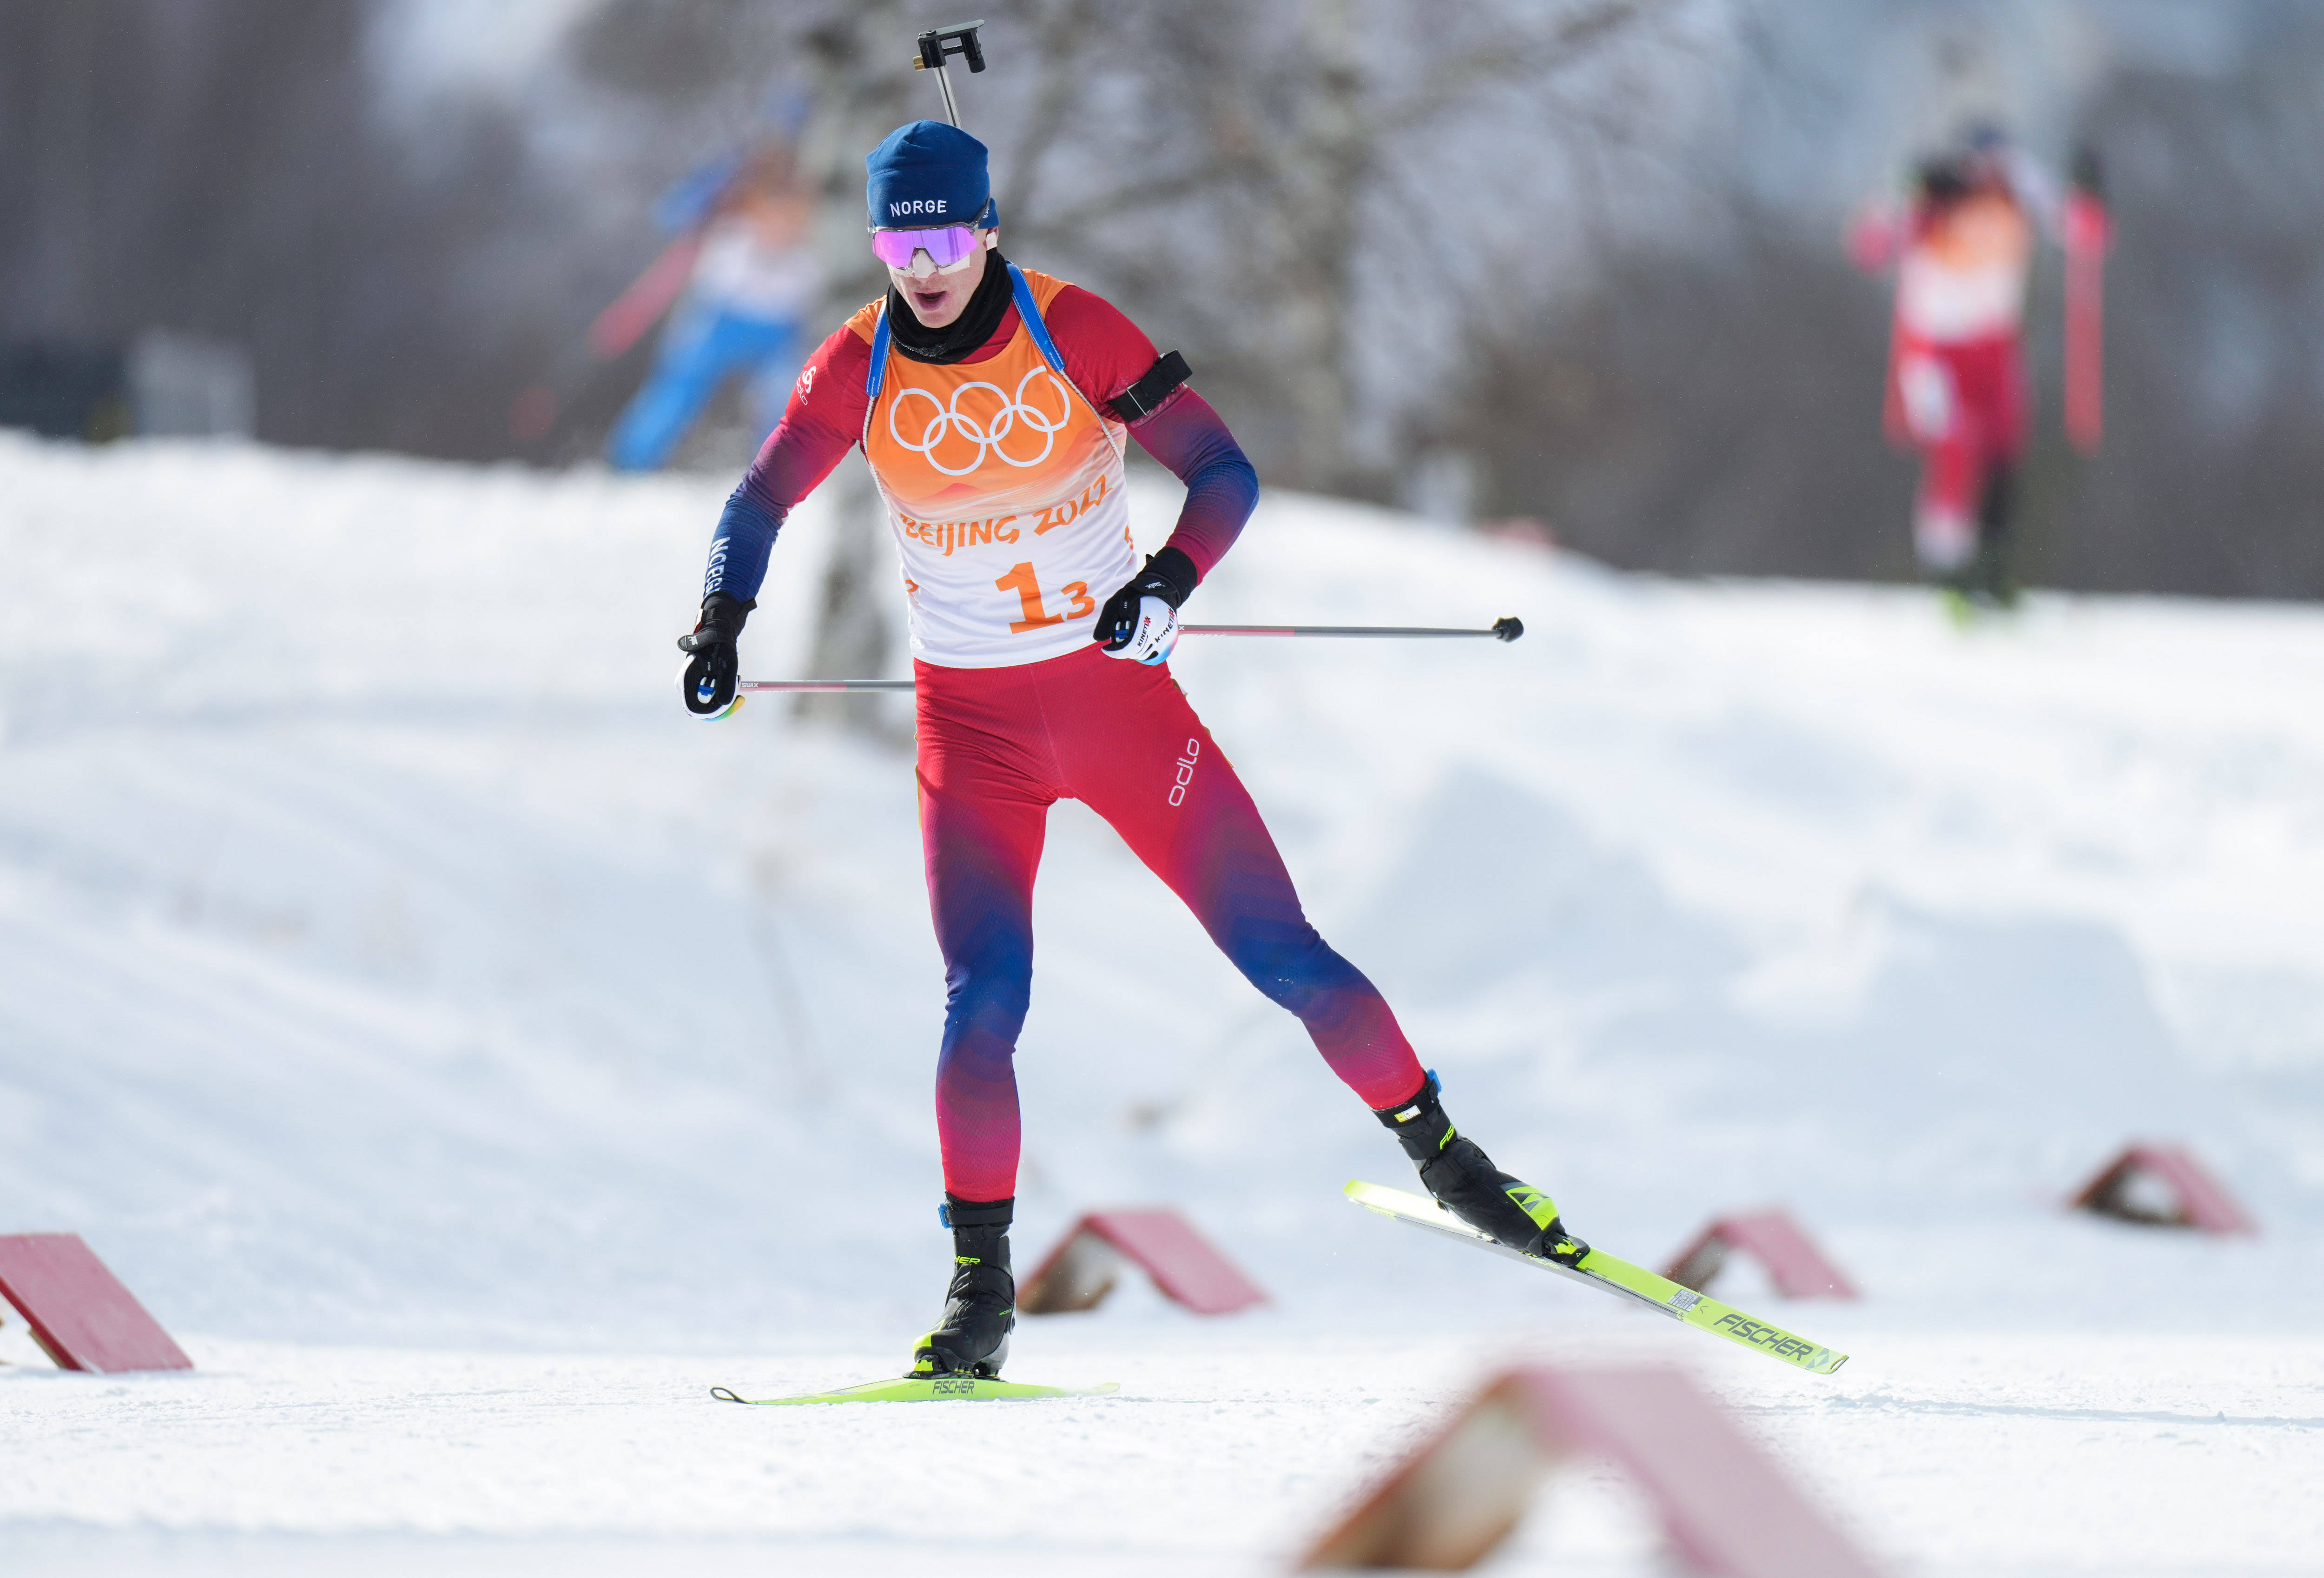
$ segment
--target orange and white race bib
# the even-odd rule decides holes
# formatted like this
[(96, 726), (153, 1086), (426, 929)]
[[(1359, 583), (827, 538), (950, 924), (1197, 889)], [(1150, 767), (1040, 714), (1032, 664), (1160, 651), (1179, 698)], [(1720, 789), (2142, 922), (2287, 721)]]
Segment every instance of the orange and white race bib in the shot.
[(1065, 283), (1031, 271), (1013, 271), (1020, 323), (1000, 355), (974, 364), (929, 365), (891, 354), (877, 302), (851, 318), (851, 327), (872, 340), (872, 392), (862, 442), (896, 533), (908, 598), (911, 651), (916, 659), (950, 668), (1006, 667), (1057, 657), (1088, 643), (1097, 608), (1138, 568), (1123, 484), (1127, 429), (1095, 411), (1065, 375), (1038, 314)]
[(2022, 319), (2033, 235), (2022, 210), (2011, 198), (1997, 193), (1980, 193), (1954, 205), (1929, 233), (1908, 245), (1899, 269), (1897, 314), (1905, 329), (1924, 339), (1942, 344), (2015, 332)]

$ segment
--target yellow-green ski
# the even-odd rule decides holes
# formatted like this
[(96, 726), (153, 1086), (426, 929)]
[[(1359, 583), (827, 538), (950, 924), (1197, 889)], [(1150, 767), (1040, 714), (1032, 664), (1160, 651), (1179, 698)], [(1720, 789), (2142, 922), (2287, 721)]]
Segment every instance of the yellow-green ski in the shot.
[(978, 1400), (1103, 1396), (1120, 1391), (1119, 1383), (1108, 1381), (1093, 1387), (1065, 1388), (1012, 1382), (989, 1378), (959, 1376), (908, 1377), (871, 1381), (834, 1390), (761, 1399), (745, 1399), (723, 1386), (711, 1389), (712, 1396), (721, 1400), (758, 1406), (821, 1405), (856, 1402), (917, 1402), (944, 1400)]
[(1846, 1362), (1848, 1356), (1806, 1340), (1593, 1247), (1572, 1266), (1521, 1254), (1468, 1225), (1429, 1197), (1371, 1183), (1352, 1180), (1342, 1191), (1351, 1202), (1389, 1217), (1469, 1241), (1526, 1263), (1635, 1300), (1664, 1315), (1817, 1374), (1831, 1374)]

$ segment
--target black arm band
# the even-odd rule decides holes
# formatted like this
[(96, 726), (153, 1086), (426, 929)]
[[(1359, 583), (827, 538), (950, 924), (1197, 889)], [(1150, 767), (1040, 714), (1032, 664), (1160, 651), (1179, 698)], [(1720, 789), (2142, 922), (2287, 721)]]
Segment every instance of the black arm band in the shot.
[(1150, 369), (1128, 389), (1107, 403), (1109, 414), (1125, 424), (1133, 423), (1154, 411), (1176, 390), (1191, 378), (1191, 368), (1180, 352), (1174, 350), (1159, 357)]

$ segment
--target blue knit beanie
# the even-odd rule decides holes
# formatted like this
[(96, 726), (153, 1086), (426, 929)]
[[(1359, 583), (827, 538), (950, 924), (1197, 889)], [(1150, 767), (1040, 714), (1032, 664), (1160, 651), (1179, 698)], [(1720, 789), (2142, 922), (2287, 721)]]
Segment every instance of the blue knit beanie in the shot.
[(991, 198), (986, 145), (946, 122), (921, 119), (893, 131), (866, 159), (868, 217), (873, 228), (933, 228), (954, 225), (997, 225), (997, 206)]

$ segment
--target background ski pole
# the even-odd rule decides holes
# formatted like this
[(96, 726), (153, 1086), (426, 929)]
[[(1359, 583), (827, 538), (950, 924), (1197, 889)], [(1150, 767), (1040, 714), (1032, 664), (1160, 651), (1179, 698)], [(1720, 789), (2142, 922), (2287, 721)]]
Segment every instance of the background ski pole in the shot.
[[(1298, 637), (1489, 637), (1505, 642), (1517, 639), (1525, 632), (1521, 621), (1510, 615), (1486, 628), (1395, 627), (1388, 626), (1205, 625), (1183, 625), (1181, 634)], [(844, 692), (910, 692), (915, 687), (910, 679), (848, 679), (780, 681), (742, 679), (737, 682), (736, 690), (823, 693)]]
[(2063, 231), (2066, 263), (2065, 307), (2065, 427), (2071, 443), (2086, 455), (2096, 452), (2102, 436), (2102, 314), (2104, 259), (2112, 237), (2097, 152), (2086, 147), (2076, 154), (2072, 175), (2074, 191), (2066, 203)]

